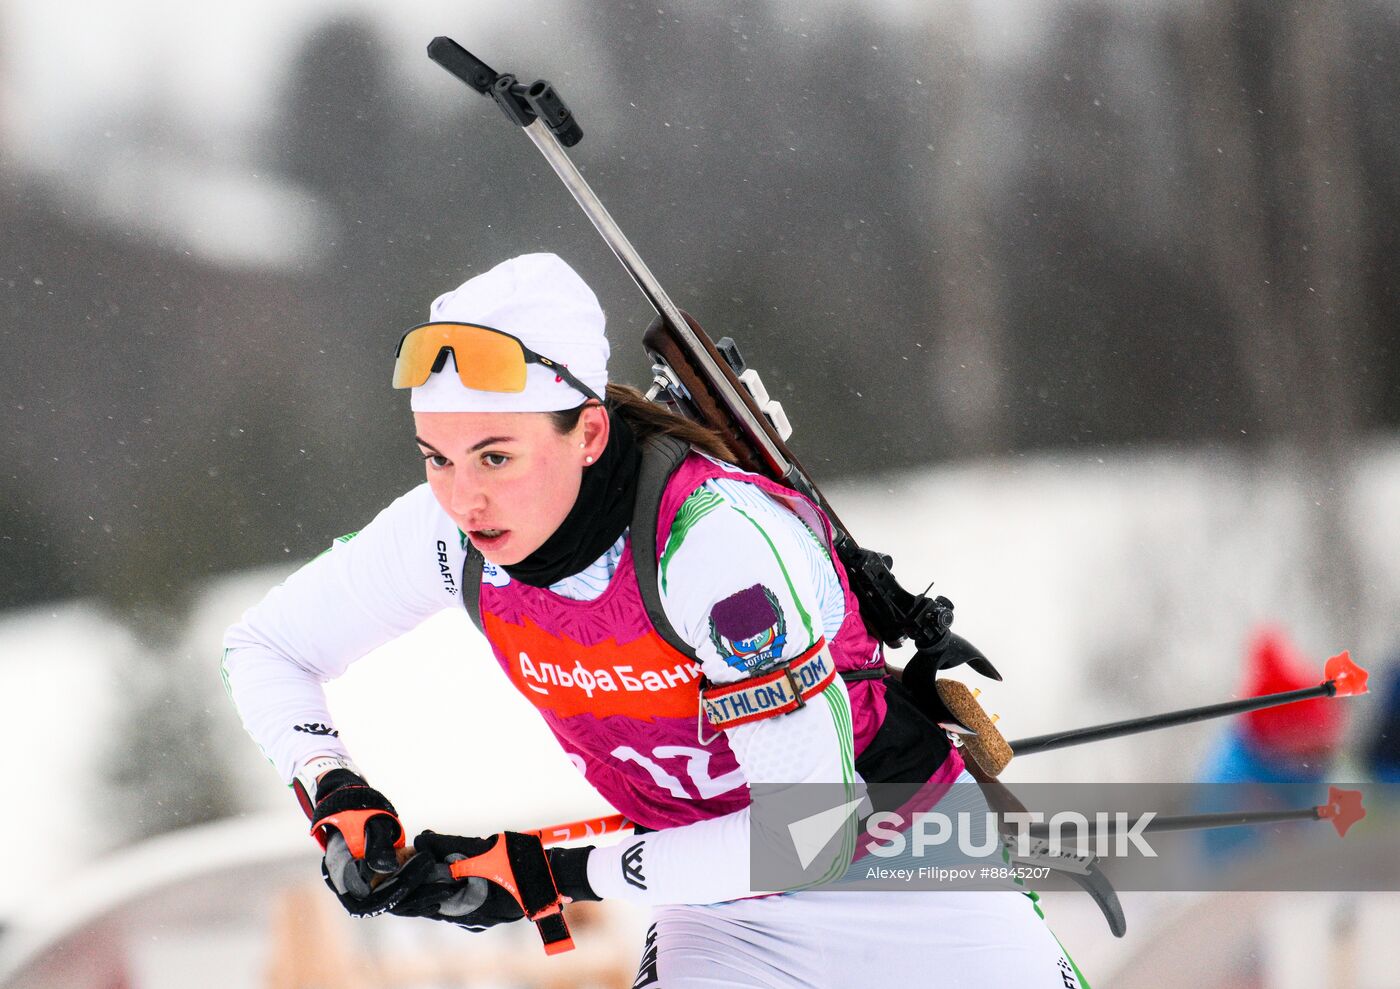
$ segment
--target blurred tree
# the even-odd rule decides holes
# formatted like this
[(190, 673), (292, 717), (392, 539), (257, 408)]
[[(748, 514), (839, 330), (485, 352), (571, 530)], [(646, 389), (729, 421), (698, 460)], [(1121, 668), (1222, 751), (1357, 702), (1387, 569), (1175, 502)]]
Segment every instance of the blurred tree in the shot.
[(363, 243), (377, 244), (384, 235), (379, 224), (392, 216), (385, 193), (399, 161), (410, 151), (396, 142), (400, 132), (387, 59), (377, 32), (364, 18), (332, 18), (309, 34), (295, 59), (279, 105), (286, 108), (274, 142), (284, 173), (322, 196), (336, 212), (341, 223), (342, 247)]
[(1362, 210), (1347, 2), (1329, 0), (1287, 9), (1251, 0), (1222, 0), (1203, 7), (1183, 24), (1188, 55), (1185, 110), (1201, 196), (1194, 216), (1215, 288), (1226, 303), (1239, 364), (1250, 396), (1253, 433), (1259, 440), (1295, 440), (1317, 453), (1350, 441), (1360, 424), (1360, 408), (1367, 403), (1367, 378), (1357, 356), (1365, 350), (1370, 318), (1359, 273), (1367, 224)]
[(1400, 105), (1400, 62), (1395, 53), (1400, 50), (1400, 6), (1387, 1), (1357, 2), (1351, 12), (1355, 83), (1351, 91), (1355, 102), (1353, 127), (1362, 178), (1363, 229), (1367, 247), (1358, 279), (1362, 284), (1374, 318), (1369, 351), (1363, 355), (1371, 385), (1363, 409), (1369, 419), (1393, 427), (1400, 426), (1400, 221), (1400, 129), (1395, 122), (1395, 108)]
[(1014, 80), (1012, 165), (998, 213), (996, 240), (1007, 255), (1007, 294), (1017, 415), (1013, 424), (1014, 447), (1102, 446), (1132, 442), (1217, 438), (1235, 433), (1244, 405), (1237, 399), (1235, 352), (1221, 331), (1222, 317), (1200, 257), (1188, 248), (1177, 211), (1185, 192), (1177, 185), (1178, 160), (1160, 54), (1150, 40), (1154, 17), (1103, 4), (1075, 3), (1057, 8), (1043, 59), (1032, 60)]
[(590, 33), (614, 63), (616, 104), (636, 103), (638, 113), (623, 115), (611, 143), (626, 150), (626, 160), (598, 177), (604, 201), (636, 199), (640, 190), (649, 208), (647, 229), (631, 234), (682, 306), (697, 314), (712, 336), (735, 335), (797, 424), (796, 448), (818, 477), (908, 465), (946, 448), (919, 396), (928, 393), (927, 362), (931, 347), (927, 218), (909, 205), (915, 193), (910, 154), (924, 149), (929, 93), (914, 81), (925, 71), (919, 37), (893, 37), (870, 10), (851, 6), (820, 17), (772, 6), (730, 3), (671, 5), (663, 11), (641, 4), (592, 5), (587, 12)]
[(324, 540), (348, 528), (357, 528), (404, 488), (405, 472), (385, 468), (386, 463), (409, 466), (402, 397), (387, 386), (388, 370), (398, 331), (413, 323), (427, 296), (412, 233), (429, 219), (406, 180), (422, 150), (402, 111), (402, 95), (377, 32), (362, 18), (334, 18), (312, 31), (294, 59), (279, 104), (283, 111), (272, 138), (273, 167), (298, 182), (330, 213), (336, 234), (319, 269), (307, 274), (307, 303), (298, 320), (284, 328), (306, 370), (297, 394), (282, 397), (294, 406), (278, 428), (307, 452), (307, 496), (278, 522), (281, 540), (295, 527), (309, 522)]
[(948, 456), (986, 455), (1006, 450), (1011, 437), (1008, 338), (1003, 252), (993, 236), (992, 221), (1002, 168), (995, 158), (997, 119), (989, 112), (996, 84), (978, 49), (974, 9), (966, 0), (952, 0), (939, 6), (940, 17), (926, 25), (931, 56), (916, 84), (938, 95), (935, 111), (911, 114), (910, 126), (929, 137), (928, 156), (913, 152), (927, 163), (914, 174), (922, 179), (922, 194), (914, 199), (914, 212), (928, 216), (930, 228), (922, 248), (929, 277), (912, 281), (907, 292), (921, 307), (935, 314), (936, 331), (923, 374), (939, 414), (936, 429), (945, 437), (940, 449)]
[[(866, 9), (850, 6), (812, 30), (818, 46), (786, 71), (801, 80), (810, 110), (802, 150), (792, 169), (805, 180), (807, 198), (795, 200), (794, 218), (801, 226), (789, 240), (788, 254), (798, 263), (776, 272), (785, 295), (793, 299), (783, 333), (790, 349), (820, 347), (793, 375), (804, 414), (802, 448), (831, 461), (830, 473), (858, 474), (897, 469), (952, 453), (961, 439), (939, 415), (946, 410), (930, 400), (943, 390), (947, 350), (938, 334), (949, 331), (949, 320), (934, 322), (943, 287), (933, 255), (939, 245), (924, 187), (933, 164), (927, 151), (942, 123), (943, 102), (934, 91), (950, 72), (930, 64), (921, 31), (896, 36)], [(980, 314), (958, 311), (957, 303), (943, 309), (957, 320), (977, 319)]]
[(0, 476), (0, 607), (23, 607), (70, 596), (79, 584), (78, 574), (65, 558), (65, 546), (57, 540), (55, 528), (44, 505), (44, 499), (15, 474)]
[(1376, 403), (1368, 361), (1372, 317), (1361, 269), (1368, 242), (1355, 114), (1357, 81), (1349, 2), (1326, 0), (1290, 8), (1251, 0), (1222, 0), (1184, 17), (1187, 114), (1193, 150), (1191, 161), (1202, 193), (1195, 218), (1216, 292), (1227, 306), (1229, 335), (1252, 407), (1246, 431), (1268, 456), (1264, 469), (1280, 466), (1296, 479), (1298, 501), (1314, 518), (1314, 539), (1295, 595), (1319, 596), (1336, 632), (1349, 637), (1356, 633), (1353, 618), (1364, 605), (1347, 518), (1350, 507), (1336, 492), (1350, 490), (1358, 437)]

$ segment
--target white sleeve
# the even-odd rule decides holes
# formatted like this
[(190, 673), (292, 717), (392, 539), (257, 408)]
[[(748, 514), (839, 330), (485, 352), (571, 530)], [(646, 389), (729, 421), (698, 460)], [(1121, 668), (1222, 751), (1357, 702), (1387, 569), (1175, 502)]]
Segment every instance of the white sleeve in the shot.
[(398, 498), (361, 531), (337, 538), (331, 548), (296, 571), (225, 632), (222, 670), (226, 686), (247, 730), (287, 782), (309, 758), (323, 753), (348, 756), (328, 711), (322, 684), (339, 676), (356, 660), (456, 602), (464, 555), (456, 527), (439, 507), (425, 484)]
[[(707, 483), (685, 502), (667, 538), (661, 561), (661, 601), (674, 628), (697, 652), (710, 682), (732, 682), (796, 657), (840, 628), (845, 616), (843, 592), (823, 542), (798, 517), (751, 484), (721, 478)], [(593, 850), (587, 863), (590, 883), (598, 894), (654, 904), (721, 902), (757, 893), (750, 884), (751, 807), (724, 816), (645, 835)], [(749, 784), (763, 783), (764, 799), (781, 800), (783, 788), (808, 784), (842, 784), (849, 800), (857, 791), (849, 699), (840, 678), (795, 712), (729, 728), (725, 735)], [(855, 837), (853, 819), (823, 865), (827, 870), (813, 884), (836, 878), (849, 862)], [(627, 881), (623, 868), (624, 853), (634, 873), (640, 861), (646, 889)]]

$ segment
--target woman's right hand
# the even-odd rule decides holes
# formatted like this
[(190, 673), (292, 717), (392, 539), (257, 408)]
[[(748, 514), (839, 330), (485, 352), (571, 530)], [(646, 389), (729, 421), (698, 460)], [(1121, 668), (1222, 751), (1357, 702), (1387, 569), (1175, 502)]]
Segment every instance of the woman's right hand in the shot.
[(323, 878), (349, 914), (358, 918), (374, 916), (387, 912), (398, 912), (396, 908), (419, 893), (420, 888), (433, 877), (434, 864), (428, 856), (412, 855), (392, 874), (367, 873), (362, 862), (353, 858), (344, 838), (337, 832), (329, 840), (322, 863)]
[(431, 863), (412, 864), (412, 859), (401, 866), (397, 852), (404, 844), (404, 830), (390, 801), (349, 769), (335, 769), (322, 776), (317, 783), (316, 802), (312, 812), (312, 832), (326, 851), (322, 861), (323, 877), (352, 916), (368, 916), (387, 911), (426, 879)]

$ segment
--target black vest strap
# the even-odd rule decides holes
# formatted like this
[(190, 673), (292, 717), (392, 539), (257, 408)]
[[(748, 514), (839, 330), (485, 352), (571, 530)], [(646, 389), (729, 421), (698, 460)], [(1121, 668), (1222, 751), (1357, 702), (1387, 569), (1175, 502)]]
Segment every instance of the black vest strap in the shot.
[(689, 443), (663, 435), (653, 437), (644, 444), (636, 498), (630, 532), (633, 563), (640, 594), (650, 621), (663, 641), (692, 660), (699, 661), (695, 651), (674, 629), (665, 615), (660, 596), (656, 536), (661, 501), (666, 485), (689, 453)]
[(480, 592), (484, 559), (470, 540), (464, 540), (467, 551), (460, 583), (463, 605), (474, 625), (485, 634), (480, 611)]

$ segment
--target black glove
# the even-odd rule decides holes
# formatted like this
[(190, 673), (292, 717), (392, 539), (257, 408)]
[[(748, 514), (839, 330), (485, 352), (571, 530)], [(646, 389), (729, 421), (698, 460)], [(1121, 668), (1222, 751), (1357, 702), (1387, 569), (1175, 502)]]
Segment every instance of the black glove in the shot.
[[(323, 877), (352, 916), (369, 916), (386, 911), (427, 877), (431, 863), (420, 863), (411, 869), (400, 870), (396, 849), (404, 844), (404, 831), (391, 802), (349, 769), (335, 769), (323, 776), (317, 785), (316, 802), (311, 812), (312, 832), (326, 852), (322, 861)], [(375, 877), (393, 877), (375, 885)]]
[[(483, 838), (451, 836), (425, 831), (413, 840), (417, 854), (410, 864), (421, 859), (432, 864), (431, 874), (389, 910), (396, 915), (421, 917), (449, 922), (476, 931), (523, 918), (527, 906), (533, 914), (564, 896), (570, 900), (600, 900), (588, 884), (585, 867), (590, 847), (544, 849), (537, 835), (505, 832)], [(504, 840), (504, 852), (476, 864), (478, 868), (514, 887), (514, 891), (484, 875), (452, 876), (452, 863), (480, 858), (498, 850)]]
[(396, 872), (386, 878), (366, 870), (364, 861), (353, 859), (345, 840), (339, 832), (334, 832), (329, 840), (322, 862), (322, 877), (351, 916), (359, 918), (368, 917), (391, 911), (407, 898), (413, 895), (432, 875), (433, 863), (427, 856), (417, 855), (410, 859)]

